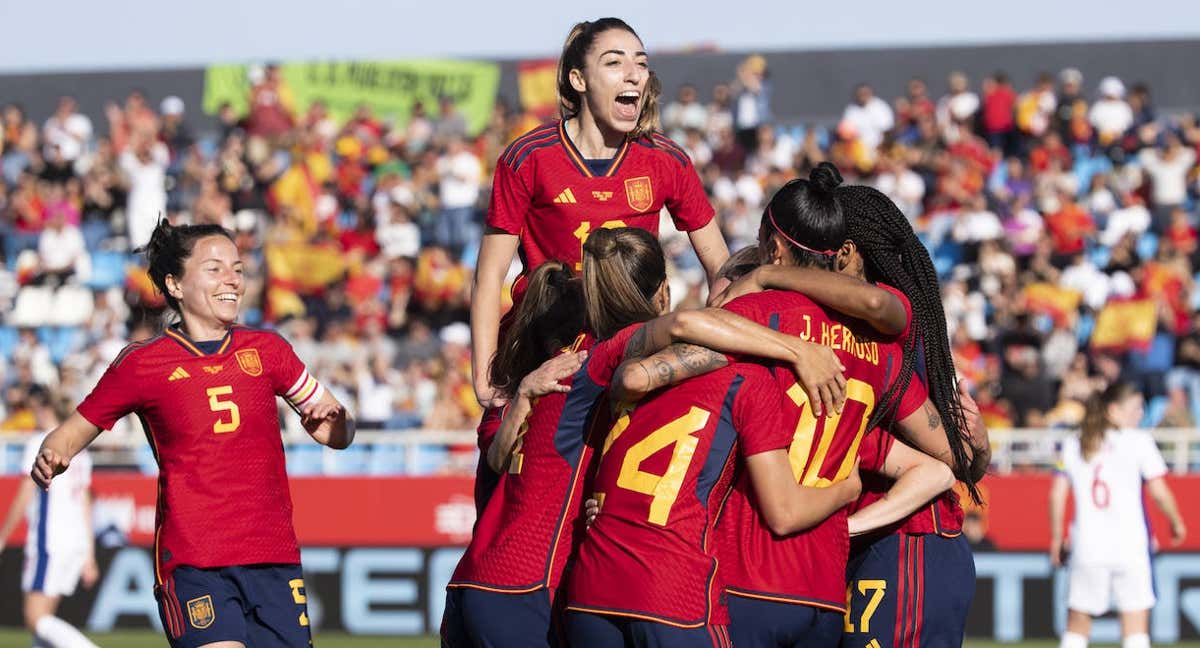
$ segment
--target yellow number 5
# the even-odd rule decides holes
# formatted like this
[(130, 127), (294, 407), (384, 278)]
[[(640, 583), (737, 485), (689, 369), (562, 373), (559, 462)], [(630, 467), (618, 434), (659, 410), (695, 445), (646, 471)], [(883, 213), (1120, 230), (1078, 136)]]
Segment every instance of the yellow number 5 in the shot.
[[(693, 406), (688, 413), (661, 427), (630, 447), (623, 459), (617, 482), (618, 487), (653, 496), (648, 518), (650, 522), (664, 527), (700, 440), (692, 435), (706, 426), (710, 412)], [(661, 450), (673, 444), (674, 448), (667, 470), (661, 476), (641, 470), (641, 463)]]
[(219, 418), (213, 425), (213, 432), (217, 434), (229, 433), (237, 430), (240, 425), (240, 412), (236, 403), (227, 400), (223, 401), (218, 397), (233, 394), (233, 389), (230, 385), (208, 388), (206, 392), (209, 398), (210, 409), (214, 412), (229, 412), (230, 419), (226, 421)]
[[(857, 580), (859, 594), (867, 595), (868, 590), (872, 592), (860, 619), (859, 632), (864, 633), (870, 633), (870, 621), (880, 604), (886, 592), (886, 580), (881, 580)], [(847, 596), (847, 610), (844, 623), (844, 633), (854, 633), (855, 629), (850, 617), (852, 610), (850, 603), (852, 591), (848, 585)]]

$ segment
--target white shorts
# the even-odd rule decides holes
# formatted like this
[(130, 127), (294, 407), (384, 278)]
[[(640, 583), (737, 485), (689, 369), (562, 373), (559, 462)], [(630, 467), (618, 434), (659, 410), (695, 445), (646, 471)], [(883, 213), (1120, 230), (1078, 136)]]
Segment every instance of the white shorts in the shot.
[(82, 551), (62, 551), (50, 554), (42, 554), (26, 549), (22, 579), (22, 592), (40, 592), (50, 596), (69, 596), (74, 593), (86, 561), (86, 553)]
[(1070, 609), (1096, 616), (1101, 615), (1111, 610), (1115, 601), (1115, 609), (1120, 612), (1147, 610), (1152, 608), (1156, 601), (1149, 562), (1138, 562), (1122, 565), (1070, 565), (1068, 604)]

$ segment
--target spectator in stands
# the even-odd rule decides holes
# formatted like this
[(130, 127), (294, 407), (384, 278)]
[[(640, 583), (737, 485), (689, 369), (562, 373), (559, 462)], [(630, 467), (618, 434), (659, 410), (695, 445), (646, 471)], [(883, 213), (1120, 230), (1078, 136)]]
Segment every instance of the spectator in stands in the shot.
[(246, 120), (246, 130), (248, 134), (261, 136), (274, 141), (289, 131), (295, 124), (295, 106), (294, 97), (282, 74), (282, 69), (277, 65), (271, 64), (266, 66), (261, 78), (252, 87), (249, 98), (250, 110)]
[(1000, 149), (1004, 156), (1016, 155), (1018, 142), (1016, 135), (1016, 126), (1015, 117), (1017, 96), (1007, 74), (1002, 70), (984, 80), (981, 119), (984, 132), (990, 147)]
[(685, 139), (687, 130), (703, 131), (708, 121), (709, 113), (705, 106), (698, 101), (698, 92), (693, 84), (684, 84), (679, 91), (677, 100), (667, 104), (662, 117), (663, 128), (674, 141), (679, 142)]
[(167, 147), (156, 139), (154, 130), (138, 130), (132, 134), (129, 148), (120, 154), (119, 165), (124, 174), (128, 189), (126, 210), (127, 232), (131, 249), (137, 249), (146, 245), (158, 221), (165, 215), (166, 203), (165, 177), (169, 159)]
[(1183, 143), (1178, 133), (1172, 130), (1168, 130), (1161, 135), (1161, 146), (1143, 148), (1139, 155), (1138, 159), (1150, 183), (1150, 195), (1153, 208), (1152, 230), (1157, 234), (1163, 234), (1167, 229), (1171, 212), (1184, 203), (1187, 198), (1187, 181), (1189, 173), (1195, 165), (1197, 157), (1194, 149), (1184, 147)]
[(1056, 109), (1053, 126), (1063, 140), (1069, 142), (1076, 141), (1078, 135), (1075, 131), (1075, 127), (1079, 120), (1086, 116), (1088, 108), (1087, 102), (1082, 95), (1083, 74), (1075, 68), (1066, 68), (1059, 73), (1060, 91), (1056, 101)]
[(172, 161), (178, 158), (196, 141), (185, 119), (185, 105), (183, 100), (177, 96), (172, 95), (163, 99), (160, 106), (162, 120), (159, 139), (167, 145)]
[(1057, 98), (1054, 92), (1054, 82), (1051, 74), (1043, 72), (1038, 77), (1033, 89), (1025, 93), (1018, 99), (1016, 109), (1016, 123), (1022, 133), (1035, 140), (1042, 138), (1051, 127), (1057, 105)]
[(447, 95), (439, 98), (439, 114), (433, 125), (433, 142), (440, 146), (450, 146), (456, 141), (460, 142), (468, 136), (468, 125), (465, 116), (458, 110), (453, 97)]
[(883, 139), (883, 135), (895, 125), (895, 115), (887, 102), (876, 96), (871, 86), (864, 83), (856, 86), (852, 101), (843, 111), (842, 120), (854, 127), (862, 144), (872, 150), (877, 149)]
[(123, 152), (135, 137), (140, 133), (149, 133), (153, 134), (158, 132), (158, 117), (146, 103), (145, 94), (140, 90), (134, 90), (127, 95), (123, 109), (115, 103), (108, 103), (105, 110), (107, 119), (109, 123), (109, 132), (114, 148), (118, 153)]
[(1110, 76), (1101, 80), (1099, 87), (1100, 98), (1091, 108), (1088, 114), (1088, 120), (1094, 129), (1099, 143), (1102, 147), (1107, 147), (1128, 131), (1134, 125), (1134, 114), (1125, 99), (1126, 88), (1119, 78)]
[[(87, 280), (86, 272), (90, 266), (90, 259), (82, 233), (77, 225), (68, 223), (69, 205), (59, 204), (49, 214), (46, 228), (39, 234), (38, 251), (40, 261), (39, 274), (35, 281), (40, 284), (58, 286), (78, 275), (81, 280)], [(76, 222), (78, 222), (78, 211), (74, 212)]]
[(55, 113), (43, 124), (42, 137), (45, 148), (45, 157), (51, 157), (51, 150), (57, 146), (57, 153), (65, 160), (73, 163), (90, 148), (93, 135), (92, 123), (90, 119), (77, 111), (77, 102), (73, 97), (65, 96), (60, 98)]
[(980, 101), (978, 96), (969, 90), (969, 79), (964, 73), (955, 71), (948, 76), (949, 93), (940, 99), (936, 108), (937, 125), (947, 143), (952, 143), (957, 139), (959, 132), (958, 123), (969, 123), (973, 121), (980, 107)]
[(747, 57), (737, 68), (736, 81), (732, 90), (734, 97), (732, 104), (733, 126), (737, 141), (745, 151), (751, 153), (756, 150), (758, 139), (758, 130), (761, 125), (771, 123), (773, 119), (771, 108), (771, 87), (768, 78), (767, 62), (763, 56), (757, 54)]
[(439, 181), (439, 196), (441, 208), (434, 237), (437, 242), (451, 251), (454, 256), (460, 255), (469, 240), (478, 240), (477, 205), (483, 180), (483, 167), (477, 156), (469, 150), (462, 138), (456, 135), (448, 135), (445, 154), (438, 159), (437, 170)]

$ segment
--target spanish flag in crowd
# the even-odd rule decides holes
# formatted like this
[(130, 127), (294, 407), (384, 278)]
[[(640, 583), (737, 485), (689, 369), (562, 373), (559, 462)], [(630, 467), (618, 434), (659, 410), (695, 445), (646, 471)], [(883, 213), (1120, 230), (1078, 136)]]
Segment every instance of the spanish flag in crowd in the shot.
[(1103, 351), (1127, 351), (1133, 349), (1148, 349), (1157, 331), (1158, 317), (1158, 304), (1154, 299), (1137, 298), (1124, 300), (1110, 300), (1100, 312), (1091, 336), (1091, 345), (1094, 350)]
[(1046, 282), (1039, 282), (1027, 285), (1021, 293), (1021, 301), (1024, 311), (1028, 312), (1048, 315), (1052, 317), (1057, 325), (1073, 325), (1083, 295), (1077, 291), (1065, 288)]
[(341, 279), (346, 271), (346, 261), (338, 247), (331, 245), (321, 245), (304, 242), (291, 242), (265, 245), (264, 252), (268, 276), (265, 315), (270, 322), (288, 316), (305, 316), (305, 307), (300, 295), (320, 295), (328, 285)]

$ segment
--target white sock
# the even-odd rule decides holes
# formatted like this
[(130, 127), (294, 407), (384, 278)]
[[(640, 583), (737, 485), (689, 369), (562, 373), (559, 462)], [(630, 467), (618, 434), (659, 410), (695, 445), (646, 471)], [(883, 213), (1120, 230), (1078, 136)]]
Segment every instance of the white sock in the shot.
[(1060, 648), (1087, 648), (1088, 644), (1088, 637), (1086, 636), (1071, 632), (1066, 632), (1061, 636)]
[(1151, 644), (1150, 639), (1148, 634), (1137, 634), (1133, 635), (1129, 635), (1122, 638), (1121, 648), (1150, 648)]
[(99, 648), (86, 638), (81, 632), (71, 625), (58, 617), (47, 615), (38, 620), (36, 627), (36, 638), (41, 641), (55, 648)]

